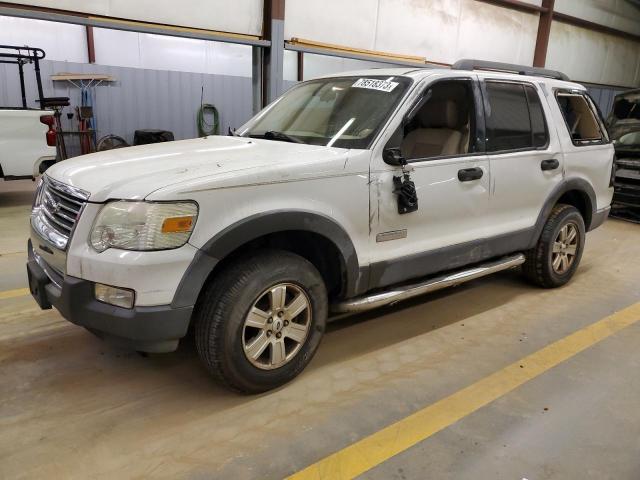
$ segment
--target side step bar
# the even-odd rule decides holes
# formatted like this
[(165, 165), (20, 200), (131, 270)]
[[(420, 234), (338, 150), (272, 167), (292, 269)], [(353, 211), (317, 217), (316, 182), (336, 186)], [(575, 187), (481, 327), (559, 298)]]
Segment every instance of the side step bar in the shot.
[(396, 303), (400, 301), (459, 284), (497, 272), (515, 267), (524, 263), (525, 259), (523, 254), (519, 253), (477, 266), (470, 269), (461, 270), (425, 280), (423, 282), (392, 287), (387, 290), (346, 300), (332, 305), (331, 310), (336, 313), (348, 313), (361, 312), (382, 306)]

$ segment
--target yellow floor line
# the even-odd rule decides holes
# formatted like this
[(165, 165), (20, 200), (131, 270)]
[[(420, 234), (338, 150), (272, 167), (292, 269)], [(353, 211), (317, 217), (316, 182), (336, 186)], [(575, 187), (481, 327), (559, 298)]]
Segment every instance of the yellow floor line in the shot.
[(8, 256), (12, 256), (16, 255), (27, 256), (27, 252), (24, 250), (19, 250), (21, 251), (4, 252), (0, 252), (0, 258)]
[(12, 298), (29, 295), (31, 291), (27, 288), (21, 288), (17, 289), (4, 291), (0, 291), (0, 300), (3, 299), (7, 299)]
[(547, 346), (522, 359), (435, 403), (428, 406), (405, 418), (313, 464), (288, 478), (297, 480), (352, 479), (433, 435), (534, 378), (626, 327), (640, 321), (640, 303), (636, 303)]

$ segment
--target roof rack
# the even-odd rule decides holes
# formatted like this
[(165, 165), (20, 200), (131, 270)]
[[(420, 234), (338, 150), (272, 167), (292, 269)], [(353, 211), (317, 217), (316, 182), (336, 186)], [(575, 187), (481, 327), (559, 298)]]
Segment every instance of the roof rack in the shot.
[(17, 65), (19, 74), (21, 93), (22, 104), (23, 108), (27, 109), (27, 102), (24, 77), (24, 64), (33, 64), (36, 77), (36, 82), (40, 104), (43, 110), (44, 96), (40, 71), (40, 60), (45, 59), (45, 53), (43, 49), (25, 46), (7, 45), (0, 45), (0, 64), (13, 64)]
[(510, 73), (516, 73), (521, 75), (525, 75), (545, 77), (560, 80), (568, 81), (571, 79), (565, 74), (558, 71), (535, 67), (513, 64), (473, 59), (462, 59), (453, 64), (451, 68), (458, 70), (481, 70)]

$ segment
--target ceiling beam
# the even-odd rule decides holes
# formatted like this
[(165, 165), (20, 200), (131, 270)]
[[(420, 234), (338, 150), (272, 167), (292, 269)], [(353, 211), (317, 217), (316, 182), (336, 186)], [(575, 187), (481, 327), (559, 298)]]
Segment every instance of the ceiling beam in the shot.
[(297, 52), (297, 80), (299, 81), (303, 81), (304, 77), (304, 52), (300, 51)]
[(601, 33), (615, 36), (629, 40), (640, 42), (640, 35), (618, 29), (572, 16), (558, 12), (553, 12), (553, 20), (563, 23), (583, 28)]
[(476, 0), (485, 3), (486, 3), (502, 7), (527, 13), (538, 13), (543, 12), (546, 10), (544, 6), (539, 6), (522, 1), (518, 0)]
[[(548, 27), (550, 31), (551, 19), (559, 22), (618, 37), (634, 41), (640, 42), (640, 35), (610, 27), (599, 23), (593, 22), (577, 17), (562, 13), (553, 10), (553, 1), (542, 0), (542, 5), (539, 6), (518, 0), (475, 0), (477, 1), (494, 5), (513, 10), (529, 13), (536, 13), (540, 14), (541, 22), (544, 18), (543, 32), (538, 29), (538, 36), (542, 36), (541, 41), (541, 46), (544, 46), (544, 33)], [(633, 0), (633, 3), (640, 3), (640, 0)]]

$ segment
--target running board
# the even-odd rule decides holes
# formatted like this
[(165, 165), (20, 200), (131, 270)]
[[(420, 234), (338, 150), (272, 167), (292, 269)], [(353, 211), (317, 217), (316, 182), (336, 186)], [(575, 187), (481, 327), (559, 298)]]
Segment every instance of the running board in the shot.
[(353, 298), (331, 305), (331, 311), (337, 313), (349, 313), (360, 312), (391, 304), (417, 296), (467, 282), (478, 278), (521, 265), (525, 262), (525, 256), (521, 253), (513, 255), (479, 265), (473, 268), (457, 271), (429, 279), (419, 283), (391, 287), (391, 289), (368, 295)]

